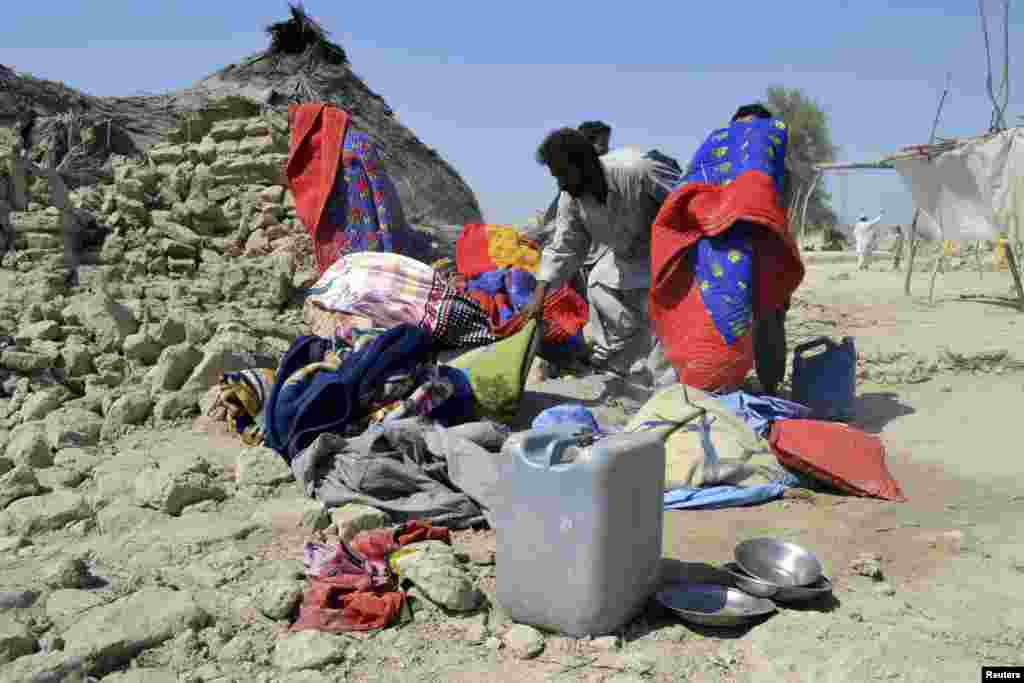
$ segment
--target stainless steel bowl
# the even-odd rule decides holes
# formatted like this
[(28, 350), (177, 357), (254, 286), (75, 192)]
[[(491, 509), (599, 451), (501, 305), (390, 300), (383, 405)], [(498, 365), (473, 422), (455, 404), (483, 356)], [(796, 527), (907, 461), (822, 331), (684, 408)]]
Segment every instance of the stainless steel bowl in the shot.
[(780, 590), (780, 587), (772, 583), (760, 580), (751, 576), (745, 572), (735, 563), (726, 563), (722, 567), (732, 578), (737, 588), (756, 597), (771, 598)]
[(833, 589), (832, 583), (828, 578), (823, 576), (816, 582), (808, 586), (781, 587), (766, 581), (763, 581), (751, 576), (735, 563), (727, 563), (722, 566), (723, 570), (730, 574), (738, 588), (743, 591), (759, 597), (771, 598), (775, 603), (792, 603), (805, 602), (820, 598), (831, 593)]
[(770, 600), (753, 596), (733, 587), (710, 584), (676, 584), (667, 587), (657, 593), (656, 598), (662, 605), (676, 613), (684, 620), (710, 626), (737, 626), (747, 623), (777, 610), (775, 604)]
[(783, 587), (810, 586), (823, 577), (823, 570), (819, 561), (811, 552), (791, 542), (768, 538), (757, 538), (741, 542), (735, 549), (735, 558), (738, 565), (748, 574), (755, 578)]

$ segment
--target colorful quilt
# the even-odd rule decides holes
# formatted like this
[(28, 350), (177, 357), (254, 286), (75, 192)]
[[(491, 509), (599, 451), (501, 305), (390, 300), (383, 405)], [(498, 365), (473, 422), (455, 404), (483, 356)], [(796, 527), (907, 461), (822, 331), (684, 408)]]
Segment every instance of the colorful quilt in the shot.
[(351, 253), (368, 251), (395, 252), (413, 256), (423, 256), (428, 248), (426, 239), (406, 225), (397, 192), (381, 165), (377, 150), (366, 133), (352, 129), (347, 112), (322, 104), (292, 105), (289, 111), (292, 131), (286, 174), (296, 203), (296, 212), (313, 239), (319, 272), (323, 274), (339, 257)]
[[(466, 224), (456, 244), (456, 268), (462, 280), (465, 295), (477, 303), (489, 321), (491, 332), (500, 339), (519, 332), (525, 324), (519, 312), (529, 301), (536, 286), (535, 273), (540, 261), (540, 251), (535, 244), (512, 227), (478, 224)], [(549, 293), (544, 304), (544, 334), (540, 354), (550, 360), (566, 360), (583, 350), (583, 332), (589, 313), (587, 302), (568, 284)]]

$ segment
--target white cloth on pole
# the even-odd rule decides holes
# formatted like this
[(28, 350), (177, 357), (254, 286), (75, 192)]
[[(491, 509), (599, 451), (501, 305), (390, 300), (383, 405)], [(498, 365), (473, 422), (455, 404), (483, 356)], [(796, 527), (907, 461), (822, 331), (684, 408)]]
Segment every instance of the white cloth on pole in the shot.
[(1024, 207), (1024, 128), (1016, 128), (967, 143), (955, 149), (941, 153), (931, 160), (895, 160), (893, 164), (910, 192), (916, 207), (921, 211), (916, 230), (917, 235), (926, 239), (961, 241), (993, 240), (1017, 222)]

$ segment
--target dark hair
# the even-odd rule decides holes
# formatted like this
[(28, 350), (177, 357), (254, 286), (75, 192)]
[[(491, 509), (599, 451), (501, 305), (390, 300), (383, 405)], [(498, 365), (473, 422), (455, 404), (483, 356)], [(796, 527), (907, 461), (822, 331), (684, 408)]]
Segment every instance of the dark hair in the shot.
[(610, 135), (612, 131), (611, 126), (601, 121), (595, 120), (593, 121), (586, 121), (579, 125), (577, 130), (592, 141), (595, 139), (604, 135)]
[(557, 160), (580, 169), (587, 190), (602, 201), (607, 193), (607, 186), (599, 156), (591, 141), (580, 131), (566, 127), (549, 132), (536, 151), (536, 159), (540, 165), (551, 166), (553, 160)]
[(744, 105), (739, 108), (732, 118), (732, 121), (749, 116), (755, 116), (756, 118), (767, 119), (773, 118), (774, 116), (771, 111), (759, 103)]
[(21, 139), (23, 147), (26, 151), (32, 148), (32, 137), (37, 118), (35, 110), (30, 109), (24, 116), (20, 124), (18, 133)]
[(597, 161), (597, 154), (590, 140), (580, 131), (566, 127), (550, 132), (545, 138), (537, 150), (536, 157), (538, 163), (550, 166), (553, 159), (558, 159), (584, 169), (592, 161)]

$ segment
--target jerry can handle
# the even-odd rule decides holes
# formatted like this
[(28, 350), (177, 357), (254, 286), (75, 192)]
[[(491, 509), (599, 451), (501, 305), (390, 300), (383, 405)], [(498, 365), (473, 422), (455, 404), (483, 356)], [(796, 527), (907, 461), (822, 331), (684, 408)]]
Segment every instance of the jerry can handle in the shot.
[(836, 343), (831, 338), (823, 336), (806, 342), (795, 347), (793, 352), (795, 357), (798, 357), (805, 352), (822, 346), (828, 347), (829, 349), (836, 348)]
[(572, 446), (585, 447), (593, 444), (597, 437), (593, 433), (587, 432), (583, 432), (573, 437), (557, 439), (548, 444), (546, 451), (546, 466), (549, 468), (562, 463), (562, 456), (567, 448)]

